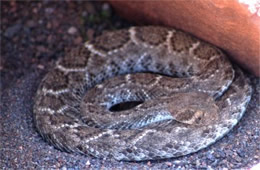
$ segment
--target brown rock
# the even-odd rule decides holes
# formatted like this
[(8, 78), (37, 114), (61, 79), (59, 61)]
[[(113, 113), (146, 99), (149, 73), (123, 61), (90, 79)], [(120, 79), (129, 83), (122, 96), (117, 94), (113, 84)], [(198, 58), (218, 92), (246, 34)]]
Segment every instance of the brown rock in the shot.
[(202, 0), (180, 1), (121, 1), (108, 0), (113, 7), (123, 16), (140, 24), (147, 24), (164, 25), (181, 29), (209, 42), (225, 50), (230, 56), (234, 60), (243, 67), (260, 77), (260, 13), (259, 4), (245, 4), (250, 2), (249, 1), (239, 0), (214, 0), (208, 1)]

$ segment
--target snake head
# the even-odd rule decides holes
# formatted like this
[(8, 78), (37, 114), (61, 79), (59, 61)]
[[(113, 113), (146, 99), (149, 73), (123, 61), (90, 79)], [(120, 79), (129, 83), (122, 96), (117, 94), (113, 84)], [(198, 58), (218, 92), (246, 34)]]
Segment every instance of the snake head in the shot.
[(176, 94), (173, 99), (171, 103), (169, 104), (167, 108), (175, 120), (181, 123), (192, 125), (200, 125), (198, 126), (208, 125), (213, 123), (218, 120), (219, 116), (219, 109), (217, 105), (215, 103), (214, 99), (208, 95), (203, 93), (198, 93), (194, 92), (196, 93), (184, 93)]

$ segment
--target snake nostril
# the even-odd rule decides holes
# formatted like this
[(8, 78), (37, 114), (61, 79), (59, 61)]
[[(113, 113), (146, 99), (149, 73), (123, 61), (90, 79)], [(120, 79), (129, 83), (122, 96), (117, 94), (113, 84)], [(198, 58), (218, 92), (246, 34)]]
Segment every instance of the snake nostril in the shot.
[(129, 110), (143, 103), (145, 101), (129, 101), (127, 102), (122, 102), (114, 105), (109, 108), (110, 111), (113, 112), (117, 112), (127, 110)]

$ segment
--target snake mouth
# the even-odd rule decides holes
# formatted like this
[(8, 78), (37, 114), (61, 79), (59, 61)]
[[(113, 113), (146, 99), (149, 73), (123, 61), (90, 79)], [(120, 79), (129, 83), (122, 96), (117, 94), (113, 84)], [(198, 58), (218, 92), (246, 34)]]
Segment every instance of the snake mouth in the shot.
[(109, 109), (109, 111), (113, 112), (117, 112), (122, 111), (129, 110), (136, 107), (137, 106), (145, 102), (143, 101), (125, 101), (127, 102), (122, 102), (111, 106)]

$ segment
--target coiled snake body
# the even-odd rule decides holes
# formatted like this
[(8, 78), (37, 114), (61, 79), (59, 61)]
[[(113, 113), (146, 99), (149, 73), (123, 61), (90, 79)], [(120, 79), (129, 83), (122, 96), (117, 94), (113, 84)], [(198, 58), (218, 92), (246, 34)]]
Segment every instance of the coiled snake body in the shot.
[[(91, 155), (101, 158), (113, 158), (117, 160), (150, 160), (168, 158), (180, 156), (195, 152), (213, 143), (231, 130), (241, 118), (251, 97), (251, 88), (246, 77), (240, 69), (232, 66), (223, 53), (218, 49), (198, 39), (180, 31), (163, 27), (147, 26), (145, 27), (133, 27), (112, 32), (106, 32), (92, 41), (85, 43), (84, 47), (75, 48), (63, 58), (57, 62), (56, 66), (45, 76), (39, 87), (35, 98), (34, 113), (34, 121), (37, 129), (42, 136), (56, 147), (63, 150)], [(118, 104), (131, 101), (142, 103), (127, 110), (111, 111), (111, 107)]]

